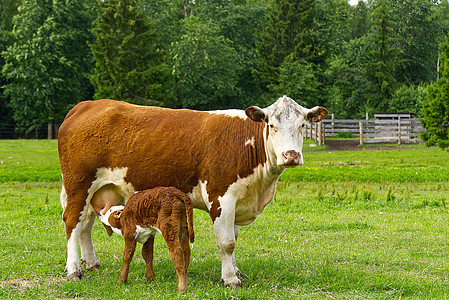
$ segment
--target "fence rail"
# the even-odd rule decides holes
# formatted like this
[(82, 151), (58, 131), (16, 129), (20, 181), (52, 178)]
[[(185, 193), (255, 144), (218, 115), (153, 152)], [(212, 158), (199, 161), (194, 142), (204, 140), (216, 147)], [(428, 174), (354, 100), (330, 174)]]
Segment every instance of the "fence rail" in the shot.
[(355, 120), (345, 119), (326, 119), (319, 123), (308, 124), (306, 131), (306, 137), (315, 140), (320, 145), (324, 144), (325, 137), (331, 137), (336, 136), (340, 133), (347, 132), (360, 139), (360, 144), (379, 143), (395, 143), (399, 144), (406, 143), (420, 143), (423, 141), (419, 138), (420, 132), (425, 131), (418, 119), (403, 119), (399, 118), (395, 120), (378, 120), (359, 119)]

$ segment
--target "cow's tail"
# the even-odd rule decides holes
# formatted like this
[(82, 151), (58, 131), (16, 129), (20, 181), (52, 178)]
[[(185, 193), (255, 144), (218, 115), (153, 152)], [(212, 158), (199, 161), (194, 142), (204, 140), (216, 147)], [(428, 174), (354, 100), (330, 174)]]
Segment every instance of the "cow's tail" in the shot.
[(193, 218), (193, 204), (191, 200), (188, 196), (184, 194), (182, 198), (183, 202), (184, 201), (186, 209), (187, 220), (187, 224), (190, 242), (193, 244), (194, 242), (194, 237)]

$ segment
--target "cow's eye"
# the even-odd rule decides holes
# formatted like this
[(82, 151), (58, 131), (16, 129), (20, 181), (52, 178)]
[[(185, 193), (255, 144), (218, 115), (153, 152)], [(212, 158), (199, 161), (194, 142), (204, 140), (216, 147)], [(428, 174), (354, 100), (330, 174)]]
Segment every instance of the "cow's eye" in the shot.
[(270, 129), (272, 129), (276, 132), (277, 132), (277, 128), (272, 124), (269, 124)]

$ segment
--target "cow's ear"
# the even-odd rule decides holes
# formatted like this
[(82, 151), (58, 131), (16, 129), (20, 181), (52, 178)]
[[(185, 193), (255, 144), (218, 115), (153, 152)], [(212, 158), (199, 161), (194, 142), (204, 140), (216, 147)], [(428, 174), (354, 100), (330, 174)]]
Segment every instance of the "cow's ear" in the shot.
[(318, 107), (318, 106), (309, 110), (309, 111), (307, 114), (307, 121), (312, 122), (319, 122), (323, 120), (328, 114), (328, 110), (322, 107)]
[(268, 117), (265, 113), (261, 108), (254, 106), (250, 106), (252, 107), (248, 107), (245, 111), (246, 115), (252, 120), (256, 122), (266, 122), (268, 121)]

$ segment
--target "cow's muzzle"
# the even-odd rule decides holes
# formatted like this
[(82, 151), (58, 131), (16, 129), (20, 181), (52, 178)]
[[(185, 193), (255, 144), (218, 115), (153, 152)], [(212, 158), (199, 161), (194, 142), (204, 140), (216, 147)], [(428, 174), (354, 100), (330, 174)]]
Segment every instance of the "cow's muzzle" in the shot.
[(283, 163), (284, 166), (295, 166), (301, 163), (301, 154), (293, 150), (288, 150), (290, 151), (283, 152), (281, 156)]

